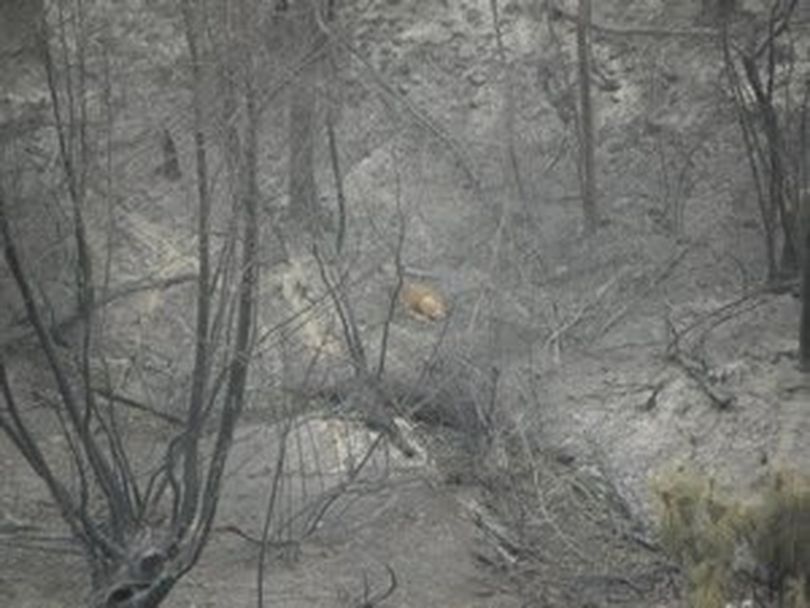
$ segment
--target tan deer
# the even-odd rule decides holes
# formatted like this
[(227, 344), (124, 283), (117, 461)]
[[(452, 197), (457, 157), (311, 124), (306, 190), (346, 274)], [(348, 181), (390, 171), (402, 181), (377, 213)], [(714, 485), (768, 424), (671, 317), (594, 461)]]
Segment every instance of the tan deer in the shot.
[(407, 312), (411, 315), (422, 320), (435, 321), (445, 318), (448, 312), (448, 304), (446, 299), (442, 293), (436, 288), (430, 285), (422, 283), (405, 282), (400, 293), (400, 299)]

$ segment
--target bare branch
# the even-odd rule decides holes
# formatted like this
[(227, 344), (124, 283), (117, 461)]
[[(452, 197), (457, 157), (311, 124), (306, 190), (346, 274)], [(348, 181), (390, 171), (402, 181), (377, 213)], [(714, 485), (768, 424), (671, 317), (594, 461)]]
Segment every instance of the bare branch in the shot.
[(194, 114), (194, 132), (198, 207), (197, 240), (197, 257), (199, 269), (196, 288), (196, 312), (195, 351), (184, 443), (183, 462), (183, 489), (179, 517), (179, 535), (182, 537), (195, 516), (200, 488), (198, 456), (199, 435), (201, 430), (203, 408), (206, 396), (209, 359), (210, 279), (210, 259), (209, 228), (211, 204), (208, 185), (208, 167), (204, 124), (202, 60), (198, 49), (198, 45), (201, 28), (198, 23), (199, 11), (194, 11), (189, 0), (183, 0), (182, 7), (186, 43), (189, 50), (194, 88), (192, 107)]
[(99, 395), (111, 401), (139, 411), (144, 412), (171, 424), (175, 426), (180, 426), (186, 424), (182, 419), (169, 413), (161, 411), (151, 406), (129, 397), (105, 388), (94, 388), (93, 390)]
[(123, 490), (91, 432), (86, 418), (81, 413), (68, 377), (58, 357), (50, 334), (46, 328), (35, 301), (32, 288), (23, 270), (15, 242), (8, 221), (4, 192), (0, 188), (0, 231), (4, 244), (4, 256), (22, 298), (29, 319), (34, 327), (55, 381), (70, 422), (80, 439), (84, 449), (112, 510), (123, 504)]
[(401, 182), (398, 170), (395, 177), (396, 189), (395, 195), (397, 215), (399, 228), (396, 247), (394, 253), (394, 260), (396, 276), (396, 283), (390, 295), (388, 311), (384, 322), (377, 368), (375, 376), (379, 382), (382, 378), (388, 347), (388, 342), (391, 324), (393, 320), (398, 300), (404, 284), (404, 267), (402, 257), (406, 235), (406, 223), (401, 203)]

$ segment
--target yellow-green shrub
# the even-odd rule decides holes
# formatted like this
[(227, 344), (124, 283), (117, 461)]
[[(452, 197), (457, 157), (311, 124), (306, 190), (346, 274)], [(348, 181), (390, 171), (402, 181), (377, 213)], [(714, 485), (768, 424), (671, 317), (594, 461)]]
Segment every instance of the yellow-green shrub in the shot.
[(713, 480), (686, 470), (678, 470), (660, 475), (654, 482), (654, 489), (658, 498), (660, 534), (662, 545), (669, 554), (685, 568), (689, 586), (690, 604), (696, 608), (724, 608), (729, 593), (734, 553), (745, 518), (735, 506), (718, 495)]
[(761, 566), (770, 573), (771, 582), (779, 592), (781, 605), (790, 608), (810, 608), (810, 478), (793, 473), (779, 472), (770, 475), (764, 491), (741, 499), (720, 493), (713, 479), (688, 470), (680, 469), (661, 474), (654, 480), (653, 488), (658, 500), (659, 529), (662, 546), (684, 569), (688, 580), (690, 605), (696, 608), (724, 608), (729, 599), (734, 566), (734, 557), (738, 548), (746, 547)]
[(757, 560), (767, 568), (786, 605), (792, 608), (810, 608), (810, 528), (810, 477), (790, 472), (780, 471), (772, 475), (750, 522), (750, 532), (747, 536), (753, 553)]

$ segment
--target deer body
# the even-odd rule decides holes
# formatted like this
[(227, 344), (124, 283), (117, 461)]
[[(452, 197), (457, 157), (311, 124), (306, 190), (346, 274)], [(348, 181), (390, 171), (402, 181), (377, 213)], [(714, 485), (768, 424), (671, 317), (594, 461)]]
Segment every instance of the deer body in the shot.
[(427, 284), (406, 282), (403, 286), (400, 294), (400, 298), (403, 305), (408, 313), (420, 319), (434, 321), (442, 319), (447, 316), (448, 306), (446, 299), (438, 289)]

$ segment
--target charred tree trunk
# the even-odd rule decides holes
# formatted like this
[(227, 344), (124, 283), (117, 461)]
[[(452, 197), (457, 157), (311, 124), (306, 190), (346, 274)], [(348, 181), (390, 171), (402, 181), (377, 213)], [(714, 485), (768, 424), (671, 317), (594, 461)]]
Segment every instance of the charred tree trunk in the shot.
[(293, 41), (303, 45), (301, 55), (305, 64), (301, 70), (292, 90), (289, 103), (289, 121), (290, 129), (289, 152), (289, 200), (291, 215), (296, 227), (315, 234), (319, 232), (320, 213), (314, 163), (314, 147), (317, 117), (317, 80), (320, 73), (318, 55), (310, 56), (312, 50), (319, 47), (323, 36), (318, 27), (314, 11), (318, 9), (315, 3), (301, 8), (295, 8), (295, 14), (291, 14), (292, 30), (295, 34)]
[[(801, 315), (799, 337), (799, 353), (800, 369), (805, 372), (810, 372), (810, 222), (805, 220), (803, 228), (803, 254), (801, 294)], [(807, 208), (805, 216), (810, 220), (810, 208)], [(805, 207), (810, 207), (810, 200), (804, 200)]]
[(590, 31), (591, 13), (591, 0), (579, 0), (577, 39), (580, 94), (580, 180), (586, 233), (591, 233), (596, 230), (598, 223), (596, 200), (595, 160), (593, 117), (593, 111), (591, 95), (590, 61), (591, 41)]

